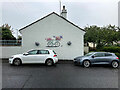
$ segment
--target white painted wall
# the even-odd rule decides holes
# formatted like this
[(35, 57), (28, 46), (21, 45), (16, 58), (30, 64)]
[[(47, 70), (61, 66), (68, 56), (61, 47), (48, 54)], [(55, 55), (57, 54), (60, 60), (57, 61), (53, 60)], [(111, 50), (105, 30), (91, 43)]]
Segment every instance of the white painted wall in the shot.
[[(24, 52), (30, 49), (46, 49), (46, 48), (55, 50), (57, 54), (59, 59), (72, 59), (77, 56), (83, 55), (84, 53), (84, 33), (86, 32), (84, 32), (71, 24), (66, 21), (55, 14), (53, 14), (36, 23), (26, 28), (21, 31), (22, 35), (22, 40), (23, 40), (21, 49), (22, 51), (23, 52)], [(63, 37), (64, 38), (60, 41), (61, 45), (60, 47), (46, 47), (47, 43), (48, 42), (44, 39), (46, 38), (54, 36), (59, 36), (62, 35)], [(67, 42), (70, 41), (72, 42), (72, 45), (70, 46), (67, 45)], [(39, 42), (40, 44), (40, 46), (35, 46), (35, 42)]]
[[(72, 59), (77, 56), (82, 56), (84, 53), (84, 32), (71, 24), (67, 22), (63, 19), (59, 17), (55, 14), (53, 14), (48, 17), (28, 27), (21, 31), (23, 37), (22, 38), (22, 45), (21, 47), (19, 46), (0, 47), (0, 51), (2, 51), (1, 55), (0, 53), (0, 58), (8, 58), (13, 55), (26, 52), (27, 51), (31, 49), (51, 49), (55, 50), (57, 54), (59, 59), (64, 59), (68, 60)], [(59, 35), (63, 36), (63, 39), (60, 41), (61, 45), (60, 47), (46, 47), (47, 45), (47, 40), (46, 42), (45, 38), (56, 36), (61, 36)], [(70, 41), (72, 42), (72, 45), (70, 46), (67, 45), (67, 42)], [(40, 44), (40, 46), (35, 46), (35, 42), (39, 42)], [(86, 48), (85, 49), (86, 51)]]
[(1, 55), (0, 53), (0, 58), (8, 58), (13, 55), (23, 53), (21, 51), (21, 47), (15, 46), (8, 46), (10, 47), (6, 46), (2, 46), (4, 47), (0, 47), (0, 51), (2, 51)]
[[(13, 55), (18, 54), (24, 53), (24, 51), (23, 53), (21, 48), (23, 47), (11, 46), (7, 46), (1, 47), (0, 45), (0, 53), (1, 51), (0, 55), (0, 59), (3, 58), (8, 58)], [(87, 51), (89, 51), (88, 47), (84, 47), (84, 50), (87, 54)], [(25, 52), (26, 52), (26, 51), (25, 50)]]

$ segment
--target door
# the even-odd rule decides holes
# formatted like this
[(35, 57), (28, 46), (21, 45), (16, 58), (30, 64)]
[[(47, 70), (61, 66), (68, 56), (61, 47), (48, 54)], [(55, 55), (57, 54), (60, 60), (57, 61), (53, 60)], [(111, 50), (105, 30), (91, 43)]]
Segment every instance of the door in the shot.
[(45, 63), (45, 62), (47, 58), (50, 54), (51, 53), (47, 50), (38, 50), (39, 57), (38, 62)]
[(108, 65), (112, 59), (112, 54), (110, 53), (105, 53), (105, 56), (104, 63), (105, 61)]
[(28, 55), (24, 55), (22, 59), (23, 61), (23, 63), (36, 63), (38, 58), (38, 50), (32, 50), (28, 52)]
[(105, 62), (104, 63), (105, 59), (105, 54), (103, 53), (95, 53), (94, 56), (94, 63), (97, 64), (104, 64)]

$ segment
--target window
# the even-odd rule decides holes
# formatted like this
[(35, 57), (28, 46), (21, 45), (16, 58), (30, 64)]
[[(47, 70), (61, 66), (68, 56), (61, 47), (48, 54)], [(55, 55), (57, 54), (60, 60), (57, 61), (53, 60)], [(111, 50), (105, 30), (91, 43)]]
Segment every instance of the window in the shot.
[(90, 56), (94, 53), (89, 53), (84, 56)]
[(47, 50), (40, 50), (39, 49), (38, 54), (49, 54), (49, 51)]
[(105, 53), (105, 56), (111, 56), (113, 55), (109, 53)]
[(33, 55), (37, 54), (38, 50), (33, 50), (28, 52), (29, 55)]
[(104, 57), (105, 56), (104, 53), (97, 53), (93, 55), (96, 57)]

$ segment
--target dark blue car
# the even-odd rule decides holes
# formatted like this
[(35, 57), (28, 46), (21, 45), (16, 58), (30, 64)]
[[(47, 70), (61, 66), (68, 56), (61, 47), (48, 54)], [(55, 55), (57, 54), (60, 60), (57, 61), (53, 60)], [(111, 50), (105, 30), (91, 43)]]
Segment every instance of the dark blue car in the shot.
[(93, 52), (89, 53), (84, 56), (82, 56), (74, 58), (73, 62), (74, 60), (74, 64), (84, 65), (82, 66), (86, 67), (89, 67), (90, 65), (97, 64), (108, 64), (112, 66), (113, 68), (117, 68), (119, 65), (119, 59), (114, 53), (104, 52)]

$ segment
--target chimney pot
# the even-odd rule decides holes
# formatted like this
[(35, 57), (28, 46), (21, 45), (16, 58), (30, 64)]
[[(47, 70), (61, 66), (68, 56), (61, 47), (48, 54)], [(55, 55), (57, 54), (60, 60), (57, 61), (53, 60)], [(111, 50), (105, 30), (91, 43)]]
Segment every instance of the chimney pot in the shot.
[(62, 17), (67, 18), (67, 10), (66, 10), (64, 5), (61, 13), (61, 15)]
[(63, 9), (65, 9), (65, 6), (63, 6)]

